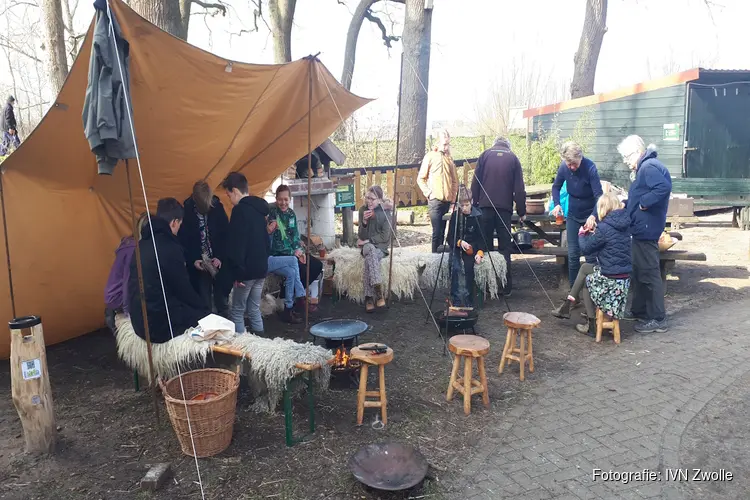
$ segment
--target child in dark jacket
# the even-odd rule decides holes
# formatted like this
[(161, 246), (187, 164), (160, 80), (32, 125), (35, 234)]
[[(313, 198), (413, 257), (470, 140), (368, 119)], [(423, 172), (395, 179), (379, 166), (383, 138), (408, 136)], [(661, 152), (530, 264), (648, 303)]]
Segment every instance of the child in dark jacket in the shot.
[(595, 317), (597, 307), (605, 314), (614, 318), (621, 318), (625, 310), (632, 269), (630, 235), (630, 218), (615, 193), (607, 193), (601, 196), (597, 204), (597, 211), (600, 222), (593, 231), (586, 231), (583, 227), (579, 233), (579, 241), (583, 255), (596, 255), (598, 263), (594, 265), (588, 263), (583, 265), (568, 296), (558, 308), (551, 313), (558, 318), (569, 318), (571, 306), (581, 295), (583, 299), (588, 320), (585, 324), (580, 324), (575, 327), (579, 332), (595, 337), (596, 326)]
[[(453, 306), (473, 307), (474, 287), (475, 278), (474, 265), (482, 262), (486, 247), (486, 243), (481, 232), (480, 221), (481, 211), (476, 207), (472, 206), (472, 199), (471, 194), (463, 185), (459, 191), (459, 206), (454, 210), (449, 223), (447, 242), (451, 250), (451, 301)], [(460, 275), (463, 263), (465, 283), (465, 290), (460, 291)]]

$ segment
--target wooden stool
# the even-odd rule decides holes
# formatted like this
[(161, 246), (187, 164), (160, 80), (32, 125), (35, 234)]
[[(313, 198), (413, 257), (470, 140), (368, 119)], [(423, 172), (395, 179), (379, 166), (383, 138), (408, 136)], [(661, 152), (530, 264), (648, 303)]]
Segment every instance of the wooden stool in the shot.
[[(363, 348), (376, 346), (383, 344), (373, 343), (365, 343), (351, 349), (350, 358), (361, 362), (360, 379), (358, 394), (357, 419), (357, 425), (363, 424), (364, 408), (381, 408), (382, 423), (387, 425), (387, 402), (384, 367), (392, 361), (394, 354), (392, 349), (388, 348), (386, 353), (382, 354), (375, 354), (374, 351), (363, 350)], [(378, 366), (379, 384), (379, 391), (367, 391), (368, 366)], [(366, 397), (377, 398), (375, 401), (368, 401)]]
[[(484, 405), (489, 407), (489, 399), (487, 381), (484, 362), (484, 356), (490, 351), (490, 343), (484, 338), (473, 335), (457, 335), (450, 338), (448, 349), (455, 355), (447, 393), (446, 397), (447, 401), (451, 401), (455, 390), (462, 394), (464, 399), (464, 411), (467, 416), (471, 411), (471, 396), (481, 393)], [(477, 366), (480, 380), (473, 379), (473, 358), (477, 358)], [(461, 359), (464, 359), (464, 377), (457, 377)]]
[(601, 309), (597, 308), (596, 315), (596, 342), (601, 342), (602, 333), (604, 329), (611, 330), (615, 344), (620, 344), (620, 331), (619, 320), (615, 318), (611, 318), (603, 313)]
[[(526, 360), (528, 361), (530, 373), (534, 371), (533, 356), (532, 330), (542, 322), (538, 318), (531, 314), (519, 312), (510, 312), (503, 315), (504, 323), (508, 328), (506, 340), (499, 367), (499, 374), (503, 372), (506, 361), (515, 361), (519, 362), (520, 368), (520, 380), (524, 382), (525, 378), (524, 372)], [(519, 347), (516, 347), (516, 337), (519, 337)]]

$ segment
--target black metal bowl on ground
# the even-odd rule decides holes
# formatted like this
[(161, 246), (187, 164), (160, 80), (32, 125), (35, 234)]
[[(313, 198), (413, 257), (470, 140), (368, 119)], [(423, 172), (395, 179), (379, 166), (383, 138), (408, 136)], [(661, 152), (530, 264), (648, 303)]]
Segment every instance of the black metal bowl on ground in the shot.
[(347, 349), (351, 348), (359, 335), (365, 332), (368, 328), (368, 324), (359, 320), (345, 319), (337, 319), (320, 322), (314, 325), (310, 329), (310, 334), (317, 342), (317, 339), (324, 339), (326, 348), (332, 349), (339, 347), (343, 344)]
[(386, 491), (400, 491), (414, 487), (424, 480), (428, 470), (428, 463), (422, 454), (416, 449), (410, 446), (398, 443), (381, 443), (364, 446), (349, 458), (349, 469), (358, 481), (371, 488)]
[[(448, 316), (448, 332), (450, 333), (471, 331), (473, 332), (480, 313), (475, 309), (468, 311), (467, 317), (459, 316)], [(446, 327), (445, 309), (435, 313), (435, 317), (441, 330), (444, 331)]]

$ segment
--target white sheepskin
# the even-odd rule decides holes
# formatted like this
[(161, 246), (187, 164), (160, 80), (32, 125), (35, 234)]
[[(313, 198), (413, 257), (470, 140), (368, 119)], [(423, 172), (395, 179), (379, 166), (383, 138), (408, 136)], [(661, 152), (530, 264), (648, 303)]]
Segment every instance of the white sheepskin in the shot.
[[(353, 302), (364, 303), (364, 287), (363, 282), (364, 260), (359, 249), (343, 247), (332, 251), (329, 257), (335, 260), (334, 284), (339, 291), (346, 294)], [(394, 258), (391, 289), (393, 293), (400, 298), (406, 298), (413, 299), (416, 289), (419, 285), (419, 262), (420, 254), (412, 251), (398, 249), (394, 249)], [(383, 290), (387, 290), (390, 259), (389, 255), (381, 260), (381, 269)]]
[[(413, 298), (418, 286), (429, 290), (434, 286), (440, 270), (438, 288), (450, 288), (449, 255), (445, 254), (440, 268), (441, 254), (423, 253), (402, 249), (394, 249), (394, 257), (392, 290), (400, 298)], [(352, 301), (360, 303), (364, 302), (363, 277), (364, 260), (359, 249), (343, 247), (332, 251), (330, 256), (336, 263), (334, 277), (334, 284), (339, 292), (348, 296)], [(477, 286), (484, 291), (485, 298), (497, 299), (499, 289), (506, 285), (506, 263), (504, 258), (498, 251), (487, 254), (494, 264), (494, 269), (499, 276), (495, 276), (492, 265), (486, 257), (482, 263), (475, 266), (475, 278)], [(382, 259), (383, 287), (387, 288), (389, 257)]]
[[(244, 353), (250, 358), (248, 374), (251, 388), (256, 398), (252, 410), (273, 412), (282, 396), (284, 388), (289, 381), (301, 371), (294, 366), (299, 363), (310, 364), (320, 364), (322, 368), (314, 372), (314, 380), (319, 389), (327, 389), (330, 377), (330, 367), (326, 362), (334, 356), (328, 349), (308, 343), (302, 344), (283, 338), (267, 339), (249, 334), (241, 334), (237, 335), (232, 332), (222, 332), (227, 341), (218, 342), (210, 341), (196, 341), (188, 334), (180, 335), (165, 343), (152, 345), (152, 356), (157, 377), (168, 379), (178, 374), (205, 365), (212, 344), (226, 345)], [(131, 321), (127, 315), (118, 314), (115, 319), (118, 356), (126, 365), (142, 374), (148, 374), (148, 359), (146, 342), (134, 332)]]

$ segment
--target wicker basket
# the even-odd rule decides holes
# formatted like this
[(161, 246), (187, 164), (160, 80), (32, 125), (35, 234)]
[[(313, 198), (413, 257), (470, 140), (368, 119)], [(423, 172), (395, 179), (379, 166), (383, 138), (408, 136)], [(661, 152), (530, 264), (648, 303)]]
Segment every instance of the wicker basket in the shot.
[[(210, 368), (191, 371), (181, 375), (182, 388), (180, 382), (180, 376), (175, 377), (164, 383), (160, 382), (170, 420), (180, 443), (183, 453), (201, 458), (213, 456), (225, 450), (231, 442), (235, 417), (239, 375), (228, 370)], [(218, 396), (205, 400), (193, 400), (196, 396), (211, 392)], [(195, 447), (195, 455), (193, 451), (193, 442)]]

